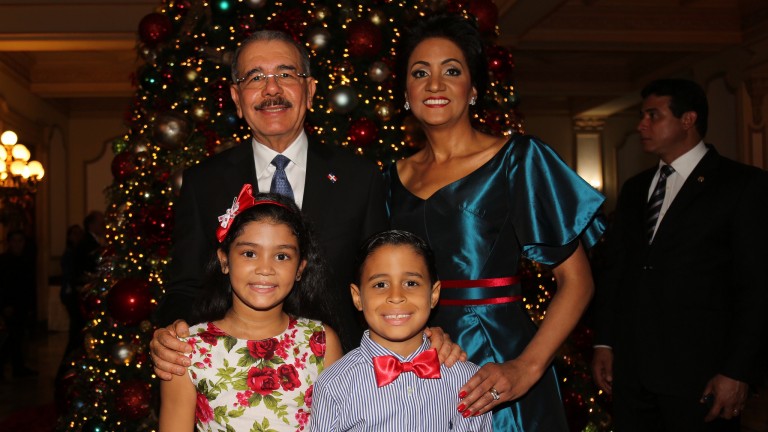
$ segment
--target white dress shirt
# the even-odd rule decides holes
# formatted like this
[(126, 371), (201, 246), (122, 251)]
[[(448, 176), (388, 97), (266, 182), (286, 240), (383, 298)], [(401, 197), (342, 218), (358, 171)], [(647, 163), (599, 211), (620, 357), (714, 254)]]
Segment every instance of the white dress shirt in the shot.
[[(662, 203), (654, 232), (654, 237), (659, 224), (676, 196), (689, 176), (704, 156), (708, 149), (702, 140), (696, 146), (676, 159), (670, 164), (675, 171), (667, 177), (664, 199)], [(651, 183), (648, 193), (649, 200), (658, 182), (660, 170), (657, 170)], [(659, 162), (659, 169), (665, 163)]]
[(422, 379), (412, 373), (404, 372), (391, 383), (382, 387), (377, 387), (372, 357), (391, 354), (402, 361), (409, 361), (430, 347), (427, 337), (422, 335), (422, 345), (406, 359), (370, 340), (370, 331), (366, 330), (360, 345), (323, 371), (314, 385), (310, 432), (390, 432), (394, 431), (443, 432), (492, 432), (492, 417), (491, 412), (478, 416), (463, 417), (457, 409), (459, 389), (472, 377), (479, 367), (471, 362), (457, 362), (450, 368), (440, 365), (441, 379)]
[[(298, 137), (292, 142), (282, 154), (287, 157), (291, 161), (285, 169), (288, 179), (294, 194), (294, 199), (298, 207), (302, 207), (307, 167), (308, 138), (303, 130)], [(252, 142), (258, 187), (260, 192), (269, 192), (271, 184), (276, 168), (271, 162), (278, 153), (270, 148), (254, 139)]]

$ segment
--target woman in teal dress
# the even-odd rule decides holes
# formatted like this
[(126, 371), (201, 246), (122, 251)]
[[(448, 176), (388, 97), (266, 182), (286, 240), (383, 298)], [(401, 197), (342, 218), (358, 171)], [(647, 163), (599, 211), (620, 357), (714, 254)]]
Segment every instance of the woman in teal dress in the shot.
[[(494, 137), (471, 127), (468, 109), (480, 100), (486, 85), (487, 67), (480, 37), (474, 25), (457, 16), (437, 16), (422, 21), (414, 27), (405, 44), (406, 106), (420, 122), (428, 139), (424, 149), (390, 167), (387, 173), (390, 189), (389, 205), (392, 227), (412, 231), (427, 240), (435, 252), (442, 289), (440, 305), (433, 315), (433, 325), (441, 327), (467, 352), (469, 359), (483, 367), (461, 390), (458, 409), (468, 416), (493, 410), (495, 431), (568, 431), (557, 382), (551, 363), (555, 354), (579, 320), (593, 293), (593, 283), (584, 248), (593, 245), (604, 229), (597, 215), (604, 198), (573, 172), (547, 145), (531, 136)], [(538, 329), (524, 310), (517, 271), (520, 254), (551, 267), (559, 286)]]

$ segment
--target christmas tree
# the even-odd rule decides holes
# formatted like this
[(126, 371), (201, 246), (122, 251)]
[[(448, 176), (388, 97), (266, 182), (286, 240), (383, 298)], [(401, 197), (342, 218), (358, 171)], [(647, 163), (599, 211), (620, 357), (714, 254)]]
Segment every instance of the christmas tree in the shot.
[[(148, 345), (155, 327), (151, 320), (152, 311), (163, 294), (171, 240), (174, 200), (179, 191), (182, 171), (209, 156), (250, 139), (249, 129), (238, 117), (229, 92), (232, 56), (238, 42), (259, 29), (283, 30), (308, 47), (312, 55), (312, 74), (319, 84), (306, 127), (308, 133), (326, 145), (345, 146), (383, 166), (411, 153), (422, 144), (418, 123), (402, 108), (404, 100), (395, 66), (398, 42), (408, 23), (416, 17), (439, 12), (459, 13), (476, 20), (486, 39), (492, 82), (481, 109), (472, 115), (477, 127), (496, 134), (509, 134), (521, 129), (512, 77), (513, 61), (511, 52), (496, 45), (498, 11), (491, 0), (370, 0), (366, 1), (256, 0), (166, 0), (139, 22), (137, 52), (146, 62), (134, 75), (136, 92), (125, 118), (127, 133), (113, 142), (112, 183), (107, 207), (108, 245), (103, 254), (98, 278), (92, 282), (81, 303), (88, 319), (83, 352), (74, 357), (60, 384), (63, 414), (57, 427), (62, 430), (99, 431), (141, 431), (157, 429), (158, 384), (149, 361)], [(545, 303), (552, 291), (542, 290), (531, 303)], [(585, 413), (593, 408), (587, 404), (577, 408)]]

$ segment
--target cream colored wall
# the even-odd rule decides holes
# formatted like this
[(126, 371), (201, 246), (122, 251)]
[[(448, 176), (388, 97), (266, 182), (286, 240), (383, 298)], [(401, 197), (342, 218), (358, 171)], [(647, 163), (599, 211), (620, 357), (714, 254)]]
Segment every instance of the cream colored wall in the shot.
[(90, 211), (95, 210), (104, 211), (106, 207), (106, 199), (104, 195), (104, 189), (112, 183), (110, 164), (114, 156), (110, 142), (115, 138), (125, 134), (126, 128), (121, 121), (125, 106), (116, 106), (111, 110), (87, 111), (74, 113), (70, 121), (70, 132), (69, 139), (72, 151), (69, 156), (68, 164), (71, 174), (69, 216), (73, 222), (82, 222), (83, 217)]
[(740, 111), (735, 91), (727, 86), (724, 79), (719, 78), (710, 82), (706, 87), (710, 110), (709, 117), (709, 126), (705, 142), (713, 144), (719, 153), (724, 156), (738, 161), (741, 155), (738, 124), (742, 121), (738, 116)]
[[(0, 68), (0, 123), (0, 129), (12, 129), (16, 131), (20, 141), (30, 145), (32, 157), (41, 162), (47, 171), (54, 162), (49, 157), (49, 141), (52, 130), (66, 130), (68, 121), (64, 112), (52, 104), (35, 96), (27, 90), (27, 83), (8, 69)], [(44, 320), (47, 313), (48, 285), (48, 277), (51, 272), (48, 245), (49, 192), (44, 178), (38, 189), (36, 197), (36, 220), (35, 241), (38, 247), (37, 269), (38, 309), (38, 317)]]
[[(629, 178), (645, 169), (653, 166), (659, 161), (654, 157), (642, 152), (636, 129), (639, 105), (604, 119), (601, 135), (603, 150), (603, 187), (602, 192), (606, 197), (605, 211), (609, 212), (614, 209), (622, 185)], [(705, 86), (710, 107), (709, 128), (705, 141), (713, 144), (719, 153), (727, 157), (744, 162), (749, 162), (744, 160), (744, 125), (749, 123), (750, 119), (744, 117), (744, 113), (751, 116), (751, 111), (745, 110), (743, 98), (750, 98), (741, 88), (735, 90), (730, 88), (723, 77), (715, 77)], [(525, 115), (525, 129), (526, 133), (538, 136), (555, 149), (570, 166), (574, 167), (574, 131), (570, 112), (543, 112), (527, 111), (524, 102), (520, 108)]]
[(530, 115), (526, 114), (524, 125), (525, 133), (536, 136), (545, 142), (559, 154), (568, 165), (573, 166), (574, 156), (573, 145), (574, 139), (572, 122), (568, 113), (558, 114), (549, 113), (535, 114)]
[(102, 190), (112, 182), (110, 164), (113, 157), (110, 142), (113, 138), (123, 135), (126, 129), (122, 122), (123, 114), (128, 100), (104, 100), (94, 99), (91, 104), (80, 102), (73, 106), (66, 100), (46, 101), (29, 92), (26, 83), (10, 71), (0, 67), (0, 129), (13, 129), (25, 143), (29, 143), (34, 157), (42, 162), (46, 170), (46, 176), (39, 186), (36, 201), (36, 240), (39, 252), (38, 261), (38, 318), (45, 321), (49, 313), (49, 299), (57, 293), (49, 292), (48, 279), (60, 274), (60, 258), (64, 248), (66, 228), (73, 223), (82, 224), (83, 217), (90, 210), (104, 210), (106, 205)]

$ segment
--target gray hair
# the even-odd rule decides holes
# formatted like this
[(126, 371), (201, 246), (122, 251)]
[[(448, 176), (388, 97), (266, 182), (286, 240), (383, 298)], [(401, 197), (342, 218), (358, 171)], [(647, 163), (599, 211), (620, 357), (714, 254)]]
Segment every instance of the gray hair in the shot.
[(233, 83), (237, 81), (239, 55), (243, 49), (252, 43), (260, 41), (280, 41), (285, 42), (293, 46), (297, 49), (300, 58), (302, 71), (301, 72), (311, 76), (310, 65), (310, 60), (309, 53), (303, 45), (297, 42), (285, 32), (272, 30), (262, 30), (253, 33), (249, 37), (242, 41), (235, 51), (231, 67), (232, 79)]

